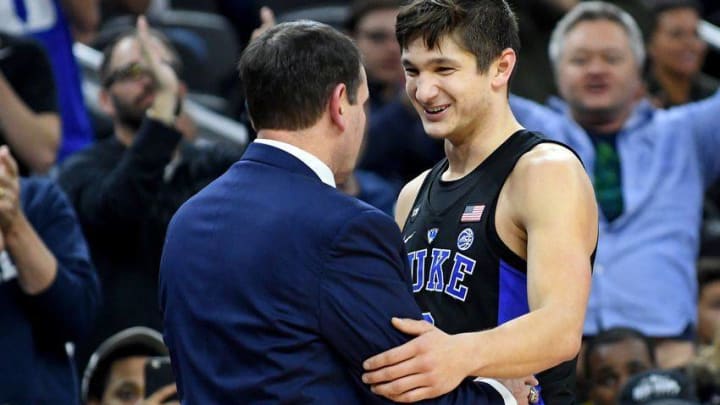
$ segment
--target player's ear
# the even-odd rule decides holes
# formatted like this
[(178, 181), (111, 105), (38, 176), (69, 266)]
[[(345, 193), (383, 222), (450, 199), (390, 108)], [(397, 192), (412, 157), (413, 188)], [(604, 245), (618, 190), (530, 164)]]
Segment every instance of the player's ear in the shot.
[(343, 107), (346, 103), (347, 95), (347, 89), (345, 83), (340, 83), (335, 86), (331, 95), (328, 105), (331, 120), (333, 124), (339, 128), (341, 132), (344, 132), (346, 127), (346, 119)]
[(509, 83), (510, 78), (516, 64), (517, 56), (514, 50), (510, 48), (506, 48), (501, 53), (499, 57), (492, 64), (490, 69), (491, 79), (492, 77), (491, 83), (492, 87), (496, 90), (506, 87)]

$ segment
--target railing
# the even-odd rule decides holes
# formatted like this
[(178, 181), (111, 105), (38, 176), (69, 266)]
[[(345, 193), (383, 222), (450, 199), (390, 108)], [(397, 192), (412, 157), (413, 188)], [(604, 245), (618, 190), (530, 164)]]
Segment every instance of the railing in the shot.
[(709, 45), (711, 47), (716, 50), (720, 50), (720, 27), (706, 21), (701, 21), (699, 28), (699, 33), (702, 39), (706, 41)]

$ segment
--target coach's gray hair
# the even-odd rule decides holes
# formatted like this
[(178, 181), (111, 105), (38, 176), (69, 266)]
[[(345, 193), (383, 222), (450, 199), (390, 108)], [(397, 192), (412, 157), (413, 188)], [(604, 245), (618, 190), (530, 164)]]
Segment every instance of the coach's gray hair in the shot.
[(563, 49), (566, 36), (577, 24), (584, 21), (607, 20), (619, 24), (627, 33), (631, 49), (639, 68), (642, 68), (645, 60), (645, 51), (642, 33), (634, 19), (629, 14), (618, 7), (612, 4), (601, 1), (590, 1), (580, 3), (567, 13), (557, 24), (552, 33), (548, 50), (550, 59), (555, 69), (557, 69), (560, 56)]

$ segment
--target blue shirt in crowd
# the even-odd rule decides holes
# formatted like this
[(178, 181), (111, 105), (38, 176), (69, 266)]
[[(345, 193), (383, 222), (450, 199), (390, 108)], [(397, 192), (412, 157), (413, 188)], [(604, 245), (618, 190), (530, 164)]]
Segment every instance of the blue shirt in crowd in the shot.
[(0, 8), (0, 19), (3, 23), (2, 30), (16, 35), (29, 35), (38, 40), (44, 47), (51, 61), (57, 93), (62, 125), (62, 140), (58, 155), (58, 163), (74, 152), (81, 149), (91, 142), (93, 138), (92, 128), (83, 97), (81, 85), (81, 76), (72, 50), (73, 40), (67, 18), (64, 13), (60, 0), (14, 0)]
[(100, 286), (90, 259), (87, 247), (71, 205), (56, 184), (44, 179), (21, 179), (21, 206), (27, 218), (39, 236), (57, 260), (58, 269), (56, 277), (47, 289), (36, 295), (31, 296), (24, 293), (19, 286), (16, 271), (8, 264), (7, 257), (0, 258), (0, 324), (2, 328), (0, 335), (0, 404), (77, 404), (79, 399), (78, 386), (75, 370), (65, 348), (66, 342), (75, 341), (87, 333), (97, 312), (100, 300)]
[[(678, 336), (696, 322), (696, 266), (704, 191), (720, 173), (720, 92), (703, 101), (665, 110), (654, 109), (647, 101), (639, 102), (617, 136), (617, 146), (620, 162), (624, 211), (611, 223), (600, 212), (600, 236), (584, 333), (592, 335), (603, 329), (615, 326), (629, 326), (637, 328), (649, 336)], [(540, 131), (550, 138), (566, 143), (578, 153), (592, 178), (596, 150), (586, 131), (573, 120), (566, 104), (555, 99), (548, 107), (517, 97), (511, 97), (511, 106), (520, 123), (528, 129)]]

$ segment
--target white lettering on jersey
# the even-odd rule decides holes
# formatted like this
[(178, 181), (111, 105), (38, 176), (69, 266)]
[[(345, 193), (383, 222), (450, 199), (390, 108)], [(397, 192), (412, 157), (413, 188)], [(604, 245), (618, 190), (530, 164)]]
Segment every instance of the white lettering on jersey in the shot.
[(27, 16), (27, 21), (24, 21), (19, 17), (13, 0), (0, 0), (0, 21), (4, 22), (0, 25), (0, 29), (11, 34), (20, 35), (35, 33), (45, 31), (51, 29), (56, 23), (58, 18), (55, 7), (52, 0), (24, 0)]

